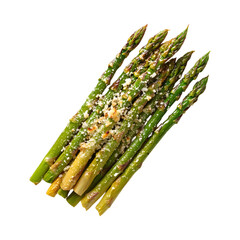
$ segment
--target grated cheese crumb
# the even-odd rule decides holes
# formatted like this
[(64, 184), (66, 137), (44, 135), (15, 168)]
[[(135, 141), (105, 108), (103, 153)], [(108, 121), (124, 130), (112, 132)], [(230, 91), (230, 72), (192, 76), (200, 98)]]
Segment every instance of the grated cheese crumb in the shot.
[(69, 170), (70, 166), (69, 164), (68, 166), (66, 166), (63, 170), (64, 172)]
[(157, 75), (155, 71), (150, 77), (153, 78)]
[(131, 79), (129, 77), (127, 80), (126, 78), (124, 85), (123, 83), (123, 88), (125, 88), (129, 85), (131, 84)]
[(118, 110), (115, 109), (117, 108), (112, 107), (108, 113), (109, 117), (113, 119), (116, 123), (117, 122), (120, 120), (120, 111)]
[(148, 90), (148, 88), (144, 87), (143, 89), (142, 87), (142, 92), (147, 92)]
[(107, 127), (112, 123), (110, 121), (106, 121), (105, 126)]
[(82, 125), (83, 128), (87, 128), (88, 126), (88, 125), (85, 121)]

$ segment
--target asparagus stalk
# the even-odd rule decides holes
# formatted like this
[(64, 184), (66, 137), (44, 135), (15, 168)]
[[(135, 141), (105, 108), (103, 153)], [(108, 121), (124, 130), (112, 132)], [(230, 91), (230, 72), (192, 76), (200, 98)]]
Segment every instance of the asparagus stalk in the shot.
[(103, 141), (102, 136), (107, 132), (119, 121), (120, 115), (120, 108), (121, 111), (131, 104), (132, 100), (136, 97), (144, 86), (150, 81), (151, 75), (158, 71), (161, 66), (179, 50), (183, 43), (186, 37), (187, 29), (175, 38), (166, 43), (161, 46), (160, 51), (159, 57), (151, 64), (147, 71), (140, 76), (133, 85), (128, 93), (126, 98), (124, 97), (125, 93), (122, 97), (122, 102), (117, 109), (113, 107), (109, 113), (109, 117), (107, 119), (107, 124), (102, 125), (92, 138), (88, 142), (87, 147), (82, 149), (72, 164), (69, 170), (63, 179), (60, 187), (64, 190), (70, 190), (74, 186), (81, 175), (88, 161), (92, 155), (98, 147)]
[(83, 105), (76, 115), (71, 118), (67, 126), (63, 131), (47, 154), (33, 174), (30, 179), (33, 183), (38, 184), (41, 180), (46, 172), (47, 172), (49, 168), (58, 157), (61, 153), (62, 150), (69, 142), (76, 133), (77, 130), (85, 119), (85, 117), (90, 113), (92, 104), (96, 99), (97, 95), (102, 93), (109, 84), (112, 78), (117, 70), (122, 64), (124, 60), (129, 54), (140, 42), (143, 37), (146, 30), (147, 25), (138, 30), (133, 34), (131, 35), (126, 44), (121, 50), (114, 60), (109, 64), (107, 69), (102, 75), (99, 79), (97, 84), (93, 91), (92, 91)]
[(166, 112), (172, 105), (176, 101), (180, 98), (181, 95), (186, 89), (191, 82), (192, 81), (197, 78), (198, 74), (204, 69), (208, 61), (209, 57), (209, 53), (208, 53), (198, 60), (195, 65), (191, 68), (187, 74), (185, 74), (181, 81), (171, 92), (165, 100), (156, 111), (147, 123), (139, 135), (135, 139), (130, 146), (117, 162), (93, 190), (86, 194), (82, 200), (82, 205), (88, 210), (102, 195), (111, 185), (115, 179), (119, 176), (130, 162), (135, 154), (141, 147), (147, 138), (152, 132), (156, 126), (162, 118)]
[(122, 175), (117, 178), (105, 194), (101, 200), (96, 207), (96, 208), (100, 216), (110, 207), (124, 187), (131, 178), (141, 166), (144, 161), (150, 153), (162, 138), (173, 125), (178, 123), (183, 114), (197, 101), (199, 96), (204, 92), (209, 77), (205, 77), (194, 85), (193, 89), (184, 99), (177, 107), (175, 111), (168, 117), (168, 119), (155, 130), (154, 133), (149, 139), (131, 163), (123, 173)]
[[(69, 163), (73, 158), (76, 152), (78, 151), (80, 143), (84, 141), (89, 132), (88, 130), (92, 131), (93, 127), (92, 126), (95, 120), (102, 116), (102, 111), (104, 107), (114, 96), (114, 94), (120, 91), (126, 79), (130, 77), (130, 75), (134, 72), (141, 62), (145, 60), (151, 53), (154, 50), (159, 47), (166, 36), (168, 31), (167, 30), (163, 30), (156, 35), (148, 41), (147, 45), (141, 48), (139, 55), (132, 60), (130, 64), (126, 67), (123, 72), (113, 85), (111, 86), (109, 90), (105, 96), (98, 104), (94, 112), (90, 116), (74, 138), (71, 143), (67, 148), (60, 156), (57, 160), (50, 168), (46, 174), (45, 173), (44, 180), (47, 182), (52, 182), (63, 170)], [(156, 53), (149, 59), (153, 60), (156, 56)], [(143, 66), (147, 67), (149, 61)]]
[[(103, 168), (107, 161), (109, 159), (113, 152), (119, 145), (125, 135), (128, 131), (133, 122), (138, 116), (141, 112), (144, 106), (149, 100), (155, 96), (155, 92), (159, 90), (165, 80), (173, 69), (175, 64), (175, 59), (171, 59), (164, 67), (166, 68), (161, 71), (160, 76), (156, 82), (154, 82), (147, 92), (135, 102), (131, 110), (127, 115), (125, 120), (122, 122), (120, 127), (114, 135), (112, 139), (107, 142), (97, 154), (95, 158), (84, 172), (74, 188), (74, 190), (77, 194), (82, 195), (88, 188), (91, 184), (94, 179), (100, 172)], [(141, 109), (139, 105), (141, 99), (144, 99), (144, 104), (141, 103)]]

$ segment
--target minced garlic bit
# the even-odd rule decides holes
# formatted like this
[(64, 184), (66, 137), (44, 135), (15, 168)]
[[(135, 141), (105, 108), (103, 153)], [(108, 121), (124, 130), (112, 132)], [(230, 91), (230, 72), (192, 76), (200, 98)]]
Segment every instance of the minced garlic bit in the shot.
[(123, 88), (125, 88), (129, 85), (131, 84), (131, 79), (129, 77), (127, 80), (126, 78), (124, 85), (123, 83)]
[(67, 166), (62, 170), (65, 172), (69, 170), (70, 166), (69, 164), (68, 166)]
[(149, 102), (151, 100), (151, 96), (148, 96), (146, 97)]
[(132, 98), (129, 94), (127, 101), (129, 101), (129, 103), (132, 99)]
[(153, 78), (157, 75), (155, 71), (150, 77)]
[(143, 89), (142, 87), (142, 91), (143, 93), (148, 91), (148, 88), (144, 87)]
[(85, 111), (84, 113), (84, 117), (85, 119), (89, 117), (88, 111)]
[(108, 116), (114, 120), (116, 122), (118, 122), (120, 119), (120, 111), (118, 110), (115, 109), (117, 108), (112, 107), (108, 113)]
[(88, 125), (85, 121), (82, 125), (83, 128), (87, 128), (88, 126)]
[(106, 127), (110, 126), (111, 122), (107, 120), (105, 124)]
[[(107, 77), (103, 77), (101, 78), (102, 82), (103, 82), (108, 85), (109, 83), (109, 78)], [(111, 64), (110, 62), (109, 67)]]
[(110, 132), (108, 130), (106, 133), (102, 134), (102, 139), (104, 139), (108, 137)]
[(101, 99), (102, 99), (103, 96), (101, 94), (97, 94), (96, 97), (96, 98)]
[(88, 128), (88, 132), (90, 133), (93, 132), (99, 128), (95, 125), (93, 125), (93, 126)]

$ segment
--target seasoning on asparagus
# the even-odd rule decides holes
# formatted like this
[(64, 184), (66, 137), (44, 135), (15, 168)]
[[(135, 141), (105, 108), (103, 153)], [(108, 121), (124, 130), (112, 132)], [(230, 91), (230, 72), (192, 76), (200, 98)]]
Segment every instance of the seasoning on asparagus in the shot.
[(145, 144), (143, 148), (137, 154), (134, 159), (126, 169), (114, 182), (105, 194), (101, 200), (96, 207), (96, 208), (100, 216), (110, 207), (121, 191), (127, 183), (136, 172), (142, 165), (143, 162), (158, 143), (167, 132), (173, 125), (178, 123), (183, 114), (197, 101), (199, 96), (204, 92), (209, 77), (205, 77), (194, 85), (193, 89), (184, 99), (177, 107), (175, 111), (168, 117), (168, 119), (155, 130), (154, 133)]

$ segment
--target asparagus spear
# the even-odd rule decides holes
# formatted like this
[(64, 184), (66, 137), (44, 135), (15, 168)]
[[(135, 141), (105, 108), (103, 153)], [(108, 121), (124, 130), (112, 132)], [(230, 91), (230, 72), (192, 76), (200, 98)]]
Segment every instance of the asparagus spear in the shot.
[(147, 71), (140, 76), (133, 85), (128, 93), (126, 98), (124, 97), (125, 93), (122, 97), (122, 103), (117, 109), (113, 107), (109, 113), (109, 117), (107, 119), (107, 124), (102, 125), (97, 132), (88, 142), (86, 148), (82, 149), (72, 164), (69, 170), (63, 179), (60, 187), (64, 190), (70, 190), (74, 186), (81, 175), (85, 166), (92, 155), (98, 147), (103, 141), (102, 136), (111, 129), (119, 120), (120, 115), (120, 111), (124, 109), (131, 104), (132, 100), (138, 95), (141, 90), (149, 81), (152, 75), (170, 58), (179, 50), (183, 43), (186, 37), (187, 29), (177, 36), (177, 37), (162, 45), (160, 49), (160, 54), (158, 58), (151, 64)]
[(62, 149), (66, 146), (75, 134), (77, 130), (85, 119), (85, 117), (90, 113), (91, 107), (96, 98), (97, 95), (102, 93), (110, 82), (112, 78), (117, 70), (121, 65), (124, 60), (129, 54), (140, 42), (146, 30), (147, 25), (138, 30), (133, 34), (131, 35), (126, 44), (121, 50), (114, 60), (109, 64), (107, 69), (102, 75), (99, 79), (97, 84), (93, 91), (92, 91), (83, 105), (76, 115), (71, 118), (67, 126), (58, 138), (52, 147), (49, 151), (33, 174), (30, 179), (33, 183), (38, 184), (41, 180), (46, 172), (47, 172), (49, 168), (58, 157), (61, 153)]
[(209, 57), (209, 53), (208, 53), (198, 60), (195, 65), (191, 68), (187, 74), (185, 74), (181, 81), (171, 92), (165, 100), (156, 111), (147, 123), (141, 132), (132, 143), (131, 145), (121, 157), (118, 161), (104, 177), (94, 189), (85, 195), (81, 202), (83, 206), (87, 209), (91, 207), (93, 203), (97, 201), (102, 195), (110, 186), (113, 182), (123, 171), (129, 163), (135, 154), (141, 147), (147, 138), (152, 132), (155, 127), (159, 122), (168, 109), (171, 107), (174, 102), (178, 100), (182, 93), (194, 79), (196, 79), (198, 75), (205, 67), (208, 61)]
[(131, 110), (127, 115), (125, 120), (122, 122), (120, 127), (114, 135), (112, 139), (107, 142), (97, 154), (95, 158), (84, 172), (74, 188), (74, 190), (77, 194), (82, 195), (88, 188), (91, 184), (94, 179), (100, 172), (113, 152), (119, 145), (125, 135), (128, 131), (133, 122), (138, 116), (142, 110), (144, 105), (142, 103), (139, 109), (139, 103), (141, 99), (145, 99), (145, 104), (150, 99), (155, 96), (155, 92), (159, 90), (165, 80), (173, 69), (175, 64), (175, 59), (171, 59), (164, 67), (166, 68), (161, 71), (160, 76), (156, 82), (154, 82), (147, 92), (135, 102)]
[(177, 107), (175, 111), (168, 117), (168, 119), (155, 130), (154, 133), (149, 139), (144, 146), (140, 151), (135, 157), (134, 159), (121, 176), (118, 177), (105, 194), (101, 200), (96, 207), (96, 208), (100, 216), (110, 207), (121, 191), (130, 179), (136, 172), (141, 166), (144, 161), (150, 153), (162, 138), (173, 125), (178, 123), (183, 114), (198, 100), (199, 95), (203, 93), (206, 87), (207, 82), (209, 77), (205, 77), (194, 85), (193, 89), (184, 99)]
[[(84, 141), (85, 138), (89, 133), (88, 129), (92, 130), (92, 126), (95, 120), (99, 118), (102, 114), (103, 107), (114, 97), (114, 94), (120, 91), (126, 79), (130, 77), (131, 74), (135, 71), (139, 64), (143, 61), (150, 55), (152, 51), (159, 47), (166, 36), (168, 31), (167, 30), (163, 30), (156, 35), (148, 41), (147, 45), (141, 48), (139, 55), (132, 60), (130, 64), (126, 67), (123, 72), (113, 85), (111, 86), (109, 90), (105, 96), (98, 104), (94, 112), (90, 116), (74, 138), (71, 143), (67, 148), (60, 156), (57, 160), (50, 168), (46, 174), (45, 173), (44, 180), (47, 182), (52, 182), (63, 170), (69, 163), (73, 158), (73, 157), (79, 148), (80, 143)], [(144, 64), (144, 68), (148, 66), (148, 61)], [(156, 57), (156, 53), (150, 59), (152, 60)]]

